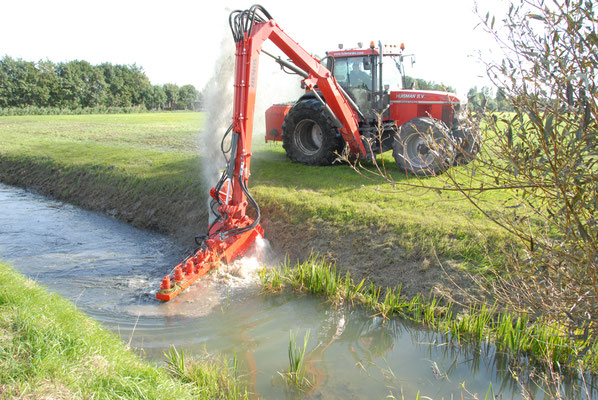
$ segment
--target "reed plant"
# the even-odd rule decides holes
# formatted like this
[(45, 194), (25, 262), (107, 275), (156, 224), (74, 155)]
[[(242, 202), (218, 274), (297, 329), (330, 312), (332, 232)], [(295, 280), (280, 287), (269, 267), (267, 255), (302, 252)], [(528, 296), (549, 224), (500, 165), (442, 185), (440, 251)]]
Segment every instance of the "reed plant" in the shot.
[(291, 330), (289, 333), (288, 355), (289, 363), (289, 370), (280, 374), (290, 387), (302, 391), (312, 386), (311, 382), (307, 378), (305, 359), (306, 351), (310, 332), (308, 330), (304, 337), (303, 347), (297, 347), (296, 340), (296, 333), (294, 336)]
[(570, 335), (563, 332), (562, 327), (541, 318), (533, 319), (526, 315), (519, 315), (500, 310), (498, 306), (486, 304), (474, 305), (456, 312), (452, 303), (441, 304), (443, 300), (432, 295), (426, 296), (418, 295), (410, 300), (402, 296), (400, 287), (384, 290), (370, 282), (362, 281), (355, 283), (348, 273), (342, 277), (333, 264), (313, 254), (304, 262), (293, 266), (287, 261), (278, 268), (264, 268), (259, 273), (264, 290), (278, 292), (287, 287), (302, 291), (323, 295), (336, 305), (344, 304), (361, 306), (385, 318), (398, 317), (424, 324), (440, 332), (451, 334), (452, 339), (460, 343), (474, 343), (493, 342), (499, 350), (518, 354), (533, 355), (535, 360), (566, 365), (573, 371), (579, 368), (598, 373), (598, 345), (587, 341), (582, 331), (576, 333), (578, 340), (572, 340)]

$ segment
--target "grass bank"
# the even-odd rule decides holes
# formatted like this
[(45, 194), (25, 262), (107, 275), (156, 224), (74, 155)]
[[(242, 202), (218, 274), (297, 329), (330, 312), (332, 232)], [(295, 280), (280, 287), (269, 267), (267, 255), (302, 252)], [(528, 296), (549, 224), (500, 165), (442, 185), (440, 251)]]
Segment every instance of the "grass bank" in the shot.
[[(360, 176), (346, 166), (310, 167), (289, 162), (280, 144), (264, 144), (259, 136), (254, 139), (254, 146), (250, 187), (262, 209), (265, 231), (276, 252), (297, 259), (303, 259), (313, 251), (323, 254), (358, 276), (367, 277), (381, 286), (395, 286), (400, 283), (408, 294), (448, 285), (443, 280), (444, 274), (435, 263), (435, 253), (457, 274), (462, 268), (474, 273), (497, 265), (496, 258), (505, 244), (505, 235), (458, 196), (417, 189), (404, 192), (393, 191), (387, 186)], [(152, 113), (148, 114), (27, 116), (0, 117), (0, 181), (31, 188), (84, 207), (114, 215), (136, 226), (178, 235), (190, 243), (195, 234), (205, 231), (206, 215), (204, 208), (207, 191), (201, 183), (201, 159), (198, 155), (198, 133), (203, 125), (204, 115), (200, 113)], [(389, 168), (401, 180), (399, 170), (390, 161)], [(430, 184), (440, 183), (431, 177)]]
[(179, 363), (177, 368), (171, 368), (176, 359), (170, 357), (166, 368), (156, 366), (142, 360), (128, 350), (119, 338), (82, 313), (73, 305), (56, 294), (52, 294), (32, 281), (13, 271), (8, 265), (0, 263), (0, 398), (105, 399), (179, 399), (248, 398), (247, 390), (234, 378), (234, 373), (222, 362), (211, 360), (200, 363), (195, 362)]

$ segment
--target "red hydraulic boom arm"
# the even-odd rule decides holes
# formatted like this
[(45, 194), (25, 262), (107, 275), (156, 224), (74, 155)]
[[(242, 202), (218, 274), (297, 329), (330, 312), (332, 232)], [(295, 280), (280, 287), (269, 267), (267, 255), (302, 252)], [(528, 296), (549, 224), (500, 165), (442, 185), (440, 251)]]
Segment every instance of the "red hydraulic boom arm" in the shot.
[[(260, 217), (259, 208), (247, 189), (250, 168), (251, 150), (259, 58), (264, 42), (269, 39), (294, 63), (292, 69), (304, 77), (303, 81), (308, 88), (315, 90), (316, 86), (321, 93), (331, 114), (351, 152), (366, 158), (366, 151), (358, 131), (358, 117), (330, 71), (302, 48), (281, 29), (263, 7), (256, 5), (247, 10), (236, 10), (231, 13), (229, 21), (236, 45), (234, 100), (232, 124), (226, 134), (232, 132), (230, 158), (218, 183), (211, 189), (210, 194), (217, 207), (218, 217), (209, 227), (207, 235), (201, 237), (200, 248), (175, 267), (171, 273), (164, 278), (156, 296), (159, 300), (170, 301), (199, 278), (223, 262), (227, 263), (245, 254), (257, 238), (264, 235), (259, 223)], [(248, 205), (254, 207), (256, 218), (252, 219), (245, 213)]]

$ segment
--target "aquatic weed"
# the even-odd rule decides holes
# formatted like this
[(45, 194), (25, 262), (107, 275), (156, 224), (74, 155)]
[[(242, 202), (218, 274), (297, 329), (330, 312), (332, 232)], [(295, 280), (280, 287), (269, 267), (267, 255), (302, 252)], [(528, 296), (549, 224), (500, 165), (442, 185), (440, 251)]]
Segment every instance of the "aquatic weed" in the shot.
[(308, 330), (304, 338), (303, 348), (296, 346), (296, 335), (293, 335), (292, 331), (289, 332), (288, 356), (289, 362), (289, 368), (287, 372), (279, 374), (285, 379), (285, 381), (294, 388), (301, 390), (311, 387), (311, 382), (307, 379), (306, 374), (305, 355), (309, 337), (310, 331)]

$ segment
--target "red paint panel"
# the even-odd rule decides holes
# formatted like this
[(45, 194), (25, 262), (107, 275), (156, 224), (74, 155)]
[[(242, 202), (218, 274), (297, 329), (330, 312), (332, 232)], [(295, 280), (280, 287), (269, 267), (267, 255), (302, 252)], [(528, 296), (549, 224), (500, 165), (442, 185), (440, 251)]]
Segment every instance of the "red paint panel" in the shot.
[(265, 141), (281, 141), (282, 126), (285, 117), (294, 104), (275, 104), (267, 109), (265, 113), (266, 123), (266, 130)]
[(414, 118), (421, 117), (431, 117), (442, 121), (450, 127), (452, 123), (453, 117), (452, 108), (458, 106), (460, 102), (456, 95), (446, 92), (418, 90), (403, 90), (390, 93), (390, 119), (396, 121), (398, 127)]

